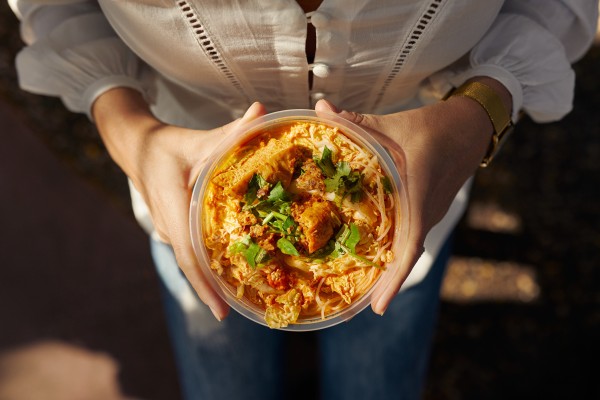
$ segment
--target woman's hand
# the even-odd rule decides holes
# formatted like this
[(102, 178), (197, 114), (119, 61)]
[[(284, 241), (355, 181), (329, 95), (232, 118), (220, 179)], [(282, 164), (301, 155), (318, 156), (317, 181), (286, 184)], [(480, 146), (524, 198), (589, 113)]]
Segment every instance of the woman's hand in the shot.
[[(465, 97), (452, 97), (445, 101), (417, 109), (386, 115), (370, 115), (338, 110), (331, 103), (322, 100), (316, 104), (315, 110), (332, 112), (365, 128), (393, 155), (400, 173), (404, 180), (408, 201), (408, 214), (403, 217), (409, 228), (407, 242), (402, 245), (398, 268), (390, 269), (372, 296), (371, 306), (374, 312), (382, 315), (424, 250), (425, 237), (433, 226), (441, 220), (448, 210), (456, 194), (468, 178), (474, 174), (487, 150), (493, 130), (490, 120), (483, 108), (473, 100)], [(511, 98), (508, 91), (498, 82), (489, 78), (475, 78), (496, 90), (510, 111)]]
[(222, 127), (207, 131), (199, 131), (165, 124), (155, 118), (139, 93), (131, 89), (120, 88), (107, 91), (97, 99), (93, 107), (93, 115), (99, 131), (110, 154), (131, 180), (144, 199), (149, 209), (154, 226), (161, 239), (173, 247), (178, 264), (201, 299), (211, 310), (217, 319), (221, 320), (227, 316), (229, 307), (212, 288), (199, 268), (191, 243), (188, 214), (192, 190), (200, 170), (215, 147), (223, 137), (232, 132), (240, 123), (249, 121), (265, 113), (264, 107), (258, 103), (253, 104), (242, 118)]

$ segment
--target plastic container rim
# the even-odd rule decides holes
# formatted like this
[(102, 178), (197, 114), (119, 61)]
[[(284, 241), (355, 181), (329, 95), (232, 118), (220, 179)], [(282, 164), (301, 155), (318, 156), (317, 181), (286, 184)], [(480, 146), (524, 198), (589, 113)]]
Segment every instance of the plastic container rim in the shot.
[(208, 178), (221, 163), (235, 148), (257, 136), (266, 128), (292, 122), (309, 121), (341, 128), (342, 132), (365, 147), (373, 154), (377, 156), (381, 166), (392, 183), (396, 203), (400, 207), (395, 207), (394, 222), (393, 250), (395, 255), (394, 261), (387, 264), (387, 268), (377, 279), (370, 289), (356, 301), (343, 309), (322, 319), (318, 317), (302, 320), (278, 329), (288, 331), (309, 331), (327, 328), (348, 320), (366, 308), (370, 303), (372, 293), (381, 281), (382, 277), (398, 262), (400, 245), (405, 241), (406, 232), (401, 226), (404, 225), (402, 217), (407, 215), (407, 201), (403, 183), (395, 163), (389, 153), (373, 136), (357, 125), (332, 113), (303, 109), (293, 109), (267, 114), (241, 126), (222, 140), (215, 148), (198, 175), (192, 193), (189, 216), (191, 239), (194, 252), (201, 269), (211, 286), (230, 307), (245, 317), (266, 327), (264, 316), (264, 310), (244, 299), (238, 299), (232, 289), (210, 267), (210, 259), (203, 242), (203, 232), (201, 220), (202, 204), (207, 186)]

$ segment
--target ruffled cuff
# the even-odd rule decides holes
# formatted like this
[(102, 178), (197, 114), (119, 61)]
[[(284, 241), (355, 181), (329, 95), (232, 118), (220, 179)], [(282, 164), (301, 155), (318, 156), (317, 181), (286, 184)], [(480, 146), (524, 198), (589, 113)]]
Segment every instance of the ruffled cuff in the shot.
[(24, 48), (17, 56), (16, 63), (20, 86), (25, 90), (35, 93), (60, 97), (68, 109), (75, 112), (86, 113), (91, 119), (91, 107), (96, 98), (105, 91), (115, 87), (129, 87), (144, 93), (143, 87), (139, 80), (140, 68), (140, 61), (115, 34), (102, 14), (91, 14), (69, 19), (56, 28), (47, 36)]
[[(113, 76), (108, 76), (100, 79), (90, 84), (85, 90), (80, 100), (81, 105), (90, 119), (93, 120), (91, 112), (94, 101), (103, 93), (111, 89), (119, 87), (125, 87), (137, 90), (145, 97), (145, 91), (140, 82), (136, 79), (129, 77), (131, 76), (118, 75)], [(66, 99), (63, 99), (66, 105)]]
[(514, 121), (522, 109), (536, 122), (549, 122), (559, 120), (571, 111), (574, 94), (575, 76), (562, 44), (554, 35), (529, 18), (513, 14), (500, 14), (486, 35), (471, 51), (467, 65), (455, 66), (439, 73), (431, 79), (432, 84), (439, 89), (450, 85), (456, 87), (475, 76), (487, 76), (498, 80), (508, 89), (512, 96), (513, 106), (512, 116)]
[(457, 87), (469, 79), (478, 76), (485, 76), (495, 79), (504, 85), (511, 94), (513, 107), (512, 112), (512, 118), (513, 122), (517, 121), (519, 113), (523, 106), (523, 89), (518, 79), (509, 71), (497, 65), (491, 64), (480, 64), (472, 67), (461, 73), (450, 78), (450, 81), (454, 87)]

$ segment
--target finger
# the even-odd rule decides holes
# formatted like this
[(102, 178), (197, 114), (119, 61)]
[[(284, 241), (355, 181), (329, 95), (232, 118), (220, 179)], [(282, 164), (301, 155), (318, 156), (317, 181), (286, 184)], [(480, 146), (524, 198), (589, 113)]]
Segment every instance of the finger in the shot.
[(315, 111), (320, 112), (326, 112), (339, 113), (340, 111), (334, 104), (329, 101), (325, 99), (320, 99), (315, 105)]
[(344, 110), (340, 110), (339, 108), (329, 101), (325, 99), (322, 99), (317, 102), (315, 106), (315, 111), (320, 112), (327, 112), (334, 113), (343, 118), (358, 125), (363, 125), (368, 128), (377, 129), (373, 126), (370, 126), (370, 119), (368, 115)]
[(220, 321), (226, 317), (229, 311), (229, 307), (226, 303), (213, 288), (204, 274), (201, 270), (192, 247), (187, 212), (189, 201), (185, 196), (173, 196), (171, 204), (173, 210), (182, 210), (182, 212), (174, 212), (171, 218), (169, 228), (169, 237), (179, 266), (200, 298), (211, 310), (216, 319)]
[(413, 187), (408, 186), (408, 182), (404, 181), (406, 185), (404, 189), (409, 200), (406, 205), (401, 223), (403, 231), (401, 237), (405, 238), (398, 251), (399, 257), (399, 261), (395, 266), (391, 266), (385, 273), (380, 284), (376, 288), (371, 297), (371, 305), (374, 312), (381, 315), (387, 308), (389, 304), (397, 293), (424, 251), (424, 242), (428, 230), (422, 218), (424, 214), (423, 206), (426, 196), (427, 184)]
[(315, 108), (316, 113), (333, 113), (355, 124), (359, 125), (366, 130), (372, 135), (383, 145), (387, 147), (391, 150), (397, 147), (393, 140), (384, 133), (389, 130), (385, 128), (381, 121), (383, 117), (375, 115), (358, 113), (339, 109), (336, 105), (325, 99), (317, 101)]
[(254, 102), (246, 111), (242, 117), (235, 120), (225, 125), (220, 128), (221, 133), (226, 135), (237, 129), (241, 129), (244, 125), (266, 114), (266, 108), (262, 103), (258, 102)]
[(235, 132), (235, 131), (243, 129), (244, 125), (266, 114), (266, 108), (259, 102), (254, 102), (247, 110), (244, 116), (218, 128), (209, 131), (209, 138), (211, 145), (207, 145), (206, 141), (207, 137), (203, 135), (196, 135), (198, 141), (196, 151), (192, 153), (194, 154), (196, 160), (192, 161), (194, 165), (190, 175), (190, 180), (194, 183), (199, 173), (213, 150), (225, 137)]
[(258, 102), (254, 102), (247, 110), (242, 119), (243, 122), (248, 122), (252, 120), (260, 117), (266, 114), (266, 109), (264, 105), (262, 103)]
[(403, 255), (398, 268), (394, 269), (392, 274), (385, 278), (372, 294), (371, 299), (371, 306), (373, 311), (378, 314), (382, 315), (398, 292), (424, 251), (423, 242), (419, 240), (406, 245), (402, 252)]

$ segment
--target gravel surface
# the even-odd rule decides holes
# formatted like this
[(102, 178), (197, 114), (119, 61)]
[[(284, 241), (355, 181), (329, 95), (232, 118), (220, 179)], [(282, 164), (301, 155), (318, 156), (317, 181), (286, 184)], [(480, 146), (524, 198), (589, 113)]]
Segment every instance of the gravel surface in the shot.
[[(425, 398), (429, 400), (552, 398), (599, 398), (600, 390), (596, 381), (598, 340), (600, 321), (598, 275), (600, 239), (600, 112), (600, 46), (595, 46), (575, 67), (578, 76), (574, 111), (558, 123), (537, 125), (525, 117), (490, 168), (479, 171), (474, 184), (471, 205), (456, 234), (455, 254), (445, 278), (439, 324)], [(4, 1), (0, 6), (0, 98), (23, 111), (23, 118), (52, 153), (79, 176), (101, 191), (114, 206), (130, 214), (126, 180), (106, 152), (93, 127), (84, 116), (67, 113), (58, 100), (19, 91), (13, 64), (14, 57), (21, 45), (15, 20)]]

